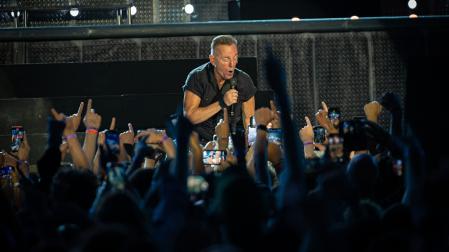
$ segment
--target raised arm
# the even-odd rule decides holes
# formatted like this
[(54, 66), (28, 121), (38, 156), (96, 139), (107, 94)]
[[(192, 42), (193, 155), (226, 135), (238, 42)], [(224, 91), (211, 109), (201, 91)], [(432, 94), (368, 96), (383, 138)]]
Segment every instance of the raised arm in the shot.
[(98, 131), (101, 125), (101, 116), (95, 112), (92, 106), (92, 99), (89, 99), (88, 102), (85, 116), (83, 120), (86, 130), (85, 139), (83, 145), (83, 150), (91, 167), (93, 167), (93, 161), (95, 154), (97, 141)]
[(255, 113), (255, 118), (257, 126), (257, 131), (254, 150), (254, 157), (255, 173), (256, 181), (267, 186), (269, 188), (271, 188), (272, 184), (271, 178), (269, 174), (267, 166), (268, 155), (268, 151), (267, 144), (268, 146), (267, 135), (267, 127), (268, 123), (272, 121), (274, 117), (273, 113), (270, 109), (266, 108), (259, 108)]

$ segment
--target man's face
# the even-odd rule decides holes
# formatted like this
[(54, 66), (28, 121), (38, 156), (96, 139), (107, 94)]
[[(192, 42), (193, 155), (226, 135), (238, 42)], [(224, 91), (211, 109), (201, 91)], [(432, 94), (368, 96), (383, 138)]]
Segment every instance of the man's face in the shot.
[(234, 75), (234, 71), (238, 62), (238, 51), (236, 45), (218, 45), (215, 49), (213, 55), (210, 55), (210, 61), (215, 67), (215, 75), (221, 80), (227, 80), (232, 79), (233, 75)]

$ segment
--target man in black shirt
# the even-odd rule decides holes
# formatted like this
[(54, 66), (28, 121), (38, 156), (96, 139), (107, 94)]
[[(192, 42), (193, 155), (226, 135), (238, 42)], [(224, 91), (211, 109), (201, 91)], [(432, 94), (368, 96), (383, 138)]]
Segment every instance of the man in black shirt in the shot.
[(213, 39), (211, 45), (211, 53), (209, 57), (209, 62), (198, 67), (190, 72), (183, 87), (184, 95), (184, 114), (195, 125), (195, 129), (199, 134), (202, 142), (212, 140), (216, 124), (223, 116), (222, 108), (227, 108), (228, 112), (233, 111), (235, 116), (230, 116), (230, 124), (231, 129), (247, 127), (250, 121), (250, 117), (254, 115), (255, 103), (254, 97), (256, 89), (250, 76), (246, 73), (236, 68), (238, 57), (237, 40), (231, 36), (227, 35), (220, 35)]

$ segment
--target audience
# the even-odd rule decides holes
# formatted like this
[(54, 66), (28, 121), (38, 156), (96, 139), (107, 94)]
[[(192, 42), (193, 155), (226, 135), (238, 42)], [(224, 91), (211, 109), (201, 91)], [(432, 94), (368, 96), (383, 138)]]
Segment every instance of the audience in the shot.
[[(447, 163), (438, 168), (425, 166), (425, 152), (402, 116), (399, 96), (389, 92), (376, 101), (368, 101), (364, 108), (366, 119), (344, 120), (344, 110), (337, 120), (328, 116), (329, 110), (325, 102), (315, 116), (317, 126), (324, 128), (326, 133), (324, 142), (314, 142), (314, 125), (305, 114), (305, 126), (298, 131), (290, 115), (290, 102), (287, 93), (284, 69), (268, 50), (268, 80), (276, 98), (276, 105), (272, 100), (270, 108), (260, 108), (255, 112), (256, 134), (254, 142), (248, 147), (247, 132), (229, 133), (227, 112), (216, 128), (214, 141), (201, 146), (191, 124), (182, 114), (178, 115), (172, 140), (163, 129), (148, 129), (135, 132), (132, 126), (120, 134), (115, 129), (115, 117), (106, 130), (100, 131), (102, 117), (95, 112), (90, 98), (83, 118), (84, 102), (80, 103), (77, 113), (68, 117), (52, 108), (48, 123), (48, 142), (45, 153), (37, 163), (37, 173), (29, 172), (27, 160), (31, 148), (25, 137), (19, 149), (20, 155), (1, 154), (2, 170), (0, 200), (0, 245), (3, 251), (281, 251), (449, 251), (449, 206), (444, 199), (448, 191), (449, 177)], [(226, 150), (227, 154), (220, 164), (203, 164), (202, 150)], [(380, 113), (389, 112), (391, 117), (389, 130), (377, 124)], [(86, 128), (82, 145), (76, 133), (82, 120)], [(282, 129), (282, 141), (271, 141), (274, 129)]]

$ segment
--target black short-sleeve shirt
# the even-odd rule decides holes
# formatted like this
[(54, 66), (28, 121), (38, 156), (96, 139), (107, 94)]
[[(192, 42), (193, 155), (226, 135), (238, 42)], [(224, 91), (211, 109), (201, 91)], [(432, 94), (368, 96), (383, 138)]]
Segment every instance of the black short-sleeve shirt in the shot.
[[(190, 72), (183, 87), (183, 91), (189, 90), (201, 98), (200, 107), (205, 107), (219, 100), (219, 97), (223, 95), (226, 91), (230, 89), (230, 81), (226, 81), (221, 90), (219, 90), (218, 85), (214, 77), (214, 66), (209, 62), (196, 68)], [(236, 81), (236, 88), (238, 92), (238, 103), (234, 105), (235, 116), (233, 120), (238, 124), (242, 124), (242, 103), (247, 101), (254, 96), (257, 90), (250, 76), (243, 71), (236, 68), (234, 72), (234, 78)], [(218, 123), (219, 119), (223, 118), (223, 113), (221, 111), (202, 123), (195, 125), (195, 131), (197, 131), (201, 138), (211, 142), (214, 134), (216, 124)]]

